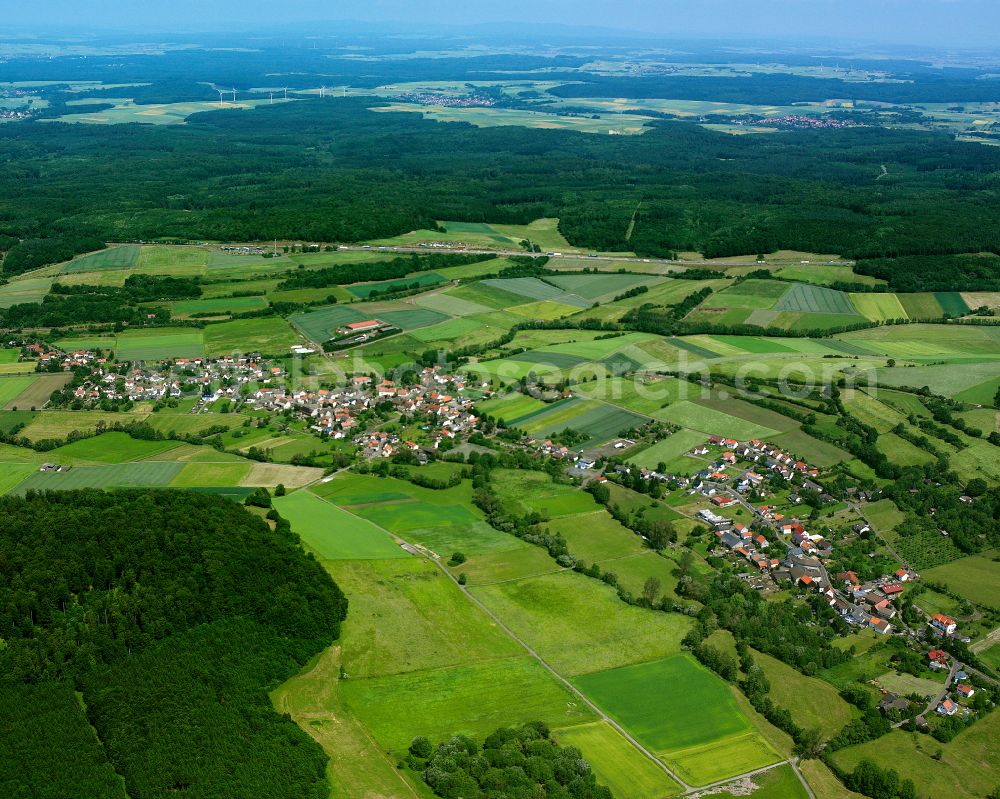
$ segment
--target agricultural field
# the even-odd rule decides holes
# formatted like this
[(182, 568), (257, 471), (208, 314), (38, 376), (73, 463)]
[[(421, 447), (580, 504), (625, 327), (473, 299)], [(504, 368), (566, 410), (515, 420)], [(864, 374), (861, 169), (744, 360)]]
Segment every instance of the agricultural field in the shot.
[(157, 360), (184, 357), (191, 358), (204, 356), (203, 334), (201, 330), (184, 328), (152, 328), (148, 329), (127, 331), (116, 336), (115, 355), (119, 360)]
[(690, 619), (674, 614), (664, 614), (621, 604), (614, 589), (602, 583), (571, 571), (561, 572), (472, 587), (472, 593), (552, 666), (565, 675), (578, 675), (677, 654), (680, 650), (680, 643), (690, 624)]
[(153, 441), (134, 439), (125, 433), (109, 432), (95, 437), (82, 439), (49, 451), (50, 460), (55, 463), (79, 461), (89, 461), (101, 463), (116, 464), (145, 459), (161, 455), (179, 446), (178, 442), (169, 440)]
[(857, 315), (857, 310), (851, 301), (851, 297), (843, 292), (823, 287), (803, 284), (791, 284), (774, 305), (775, 310), (814, 314), (832, 314)]
[(602, 721), (588, 724), (577, 725), (559, 730), (555, 734), (556, 739), (562, 746), (575, 746), (586, 753), (599, 782), (609, 787), (615, 797), (627, 797), (631, 799), (658, 799), (680, 793), (681, 788), (665, 771), (630, 744), (616, 729), (606, 722)]
[(367, 520), (358, 517), (307, 491), (298, 491), (283, 497), (275, 497), (273, 504), (307, 545), (323, 559), (365, 559), (406, 558), (411, 557), (402, 549), (381, 529)]
[(16, 400), (23, 393), (29, 389), (36, 380), (35, 375), (28, 375), (24, 376), (14, 376), (0, 377), (0, 407), (9, 408), (14, 408), (18, 407)]
[[(683, 455), (695, 446), (705, 443), (707, 436), (703, 433), (692, 430), (682, 429), (647, 448), (628, 456), (628, 460), (642, 467), (655, 470), (660, 462), (667, 463)], [(693, 464), (700, 463), (692, 460)]]
[(85, 488), (110, 488), (130, 486), (167, 486), (181, 469), (181, 464), (168, 462), (143, 461), (101, 466), (76, 466), (65, 472), (34, 473), (16, 487), (15, 493), (23, 494), (29, 490), (67, 490)]
[(793, 264), (778, 269), (774, 274), (781, 278), (820, 285), (829, 285), (835, 283), (853, 283), (869, 285), (884, 285), (885, 281), (865, 275), (856, 274), (851, 266), (844, 266), (821, 264)]
[(981, 554), (965, 557), (947, 564), (928, 569), (923, 575), (926, 579), (945, 584), (952, 591), (975, 602), (1000, 610), (1000, 561), (995, 551)]
[(53, 282), (51, 278), (39, 278), (24, 278), (8, 282), (0, 287), (0, 309), (5, 309), (17, 304), (41, 302), (44, 297), (48, 292)]
[(657, 417), (703, 434), (707, 437), (713, 435), (735, 438), (740, 440), (759, 439), (770, 439), (778, 435), (779, 431), (762, 425), (756, 424), (697, 402), (685, 400), (671, 405), (659, 413)]
[(701, 785), (773, 763), (781, 759), (777, 752), (762, 738), (738, 707), (726, 682), (685, 654), (589, 674), (577, 678), (573, 681), (606, 712), (692, 785)]
[(94, 252), (77, 258), (62, 266), (61, 273), (68, 273), (125, 269), (135, 266), (139, 261), (140, 247), (135, 245), (124, 245)]
[(921, 794), (928, 796), (945, 795), (959, 799), (970, 799), (988, 794), (1000, 781), (1000, 749), (995, 745), (1000, 731), (1000, 718), (994, 713), (988, 713), (979, 721), (944, 745), (928, 736), (896, 730), (876, 741), (839, 750), (833, 757), (838, 766), (850, 770), (863, 758), (869, 758), (883, 766), (895, 768), (899, 773), (918, 777)]
[(909, 319), (908, 315), (896, 294), (884, 293), (850, 293), (850, 300), (857, 312), (869, 320), (881, 322), (892, 319)]
[(226, 355), (236, 353), (259, 352), (265, 355), (276, 356), (287, 354), (292, 345), (301, 340), (287, 321), (279, 317), (260, 317), (262, 318), (244, 319), (208, 325), (204, 329), (204, 349), (206, 355)]

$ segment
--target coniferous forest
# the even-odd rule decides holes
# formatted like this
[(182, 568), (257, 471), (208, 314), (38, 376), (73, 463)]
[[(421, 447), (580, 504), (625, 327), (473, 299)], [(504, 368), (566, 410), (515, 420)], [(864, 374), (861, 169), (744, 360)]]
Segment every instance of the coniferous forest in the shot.
[(155, 797), (182, 794), (193, 797), (326, 797), (324, 752), (296, 725), (273, 710), (266, 691), (298, 671), (307, 659), (337, 638), (348, 601), (316, 561), (305, 553), (284, 521), (274, 528), (229, 499), (191, 492), (136, 490), (109, 493), (86, 490), (3, 498), (0, 505), (0, 611), (4, 633), (0, 656), (0, 794), (7, 796)]

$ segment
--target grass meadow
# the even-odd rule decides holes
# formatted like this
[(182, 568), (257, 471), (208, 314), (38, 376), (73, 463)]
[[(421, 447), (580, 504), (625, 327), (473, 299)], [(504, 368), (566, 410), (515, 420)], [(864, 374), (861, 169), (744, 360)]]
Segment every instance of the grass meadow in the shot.
[(358, 517), (307, 491), (298, 491), (282, 497), (276, 497), (273, 502), (279, 513), (291, 523), (293, 529), (308, 546), (324, 559), (406, 558), (411, 557), (394, 542), (386, 532), (370, 522)]
[(775, 762), (781, 758), (756, 731), (737, 705), (726, 682), (685, 654), (577, 677), (574, 683), (648, 748), (655, 752), (692, 784), (704, 784)]

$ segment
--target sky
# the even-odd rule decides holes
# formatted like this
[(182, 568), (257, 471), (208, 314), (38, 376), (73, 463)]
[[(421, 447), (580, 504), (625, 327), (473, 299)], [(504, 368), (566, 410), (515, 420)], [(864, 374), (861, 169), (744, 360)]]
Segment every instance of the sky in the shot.
[(391, 23), (430, 28), (438, 24), (466, 26), (506, 22), (529, 26), (536, 24), (567, 24), (631, 30), (670, 38), (699, 37), (726, 38), (808, 39), (811, 43), (882, 42), (889, 44), (932, 44), (947, 48), (995, 46), (1000, 30), (1000, 0), (36, 0), (32, 2), (0, 0), (5, 24), (36, 31), (70, 28), (140, 29), (149, 32), (214, 30), (224, 27), (230, 30), (352, 20), (374, 23)]

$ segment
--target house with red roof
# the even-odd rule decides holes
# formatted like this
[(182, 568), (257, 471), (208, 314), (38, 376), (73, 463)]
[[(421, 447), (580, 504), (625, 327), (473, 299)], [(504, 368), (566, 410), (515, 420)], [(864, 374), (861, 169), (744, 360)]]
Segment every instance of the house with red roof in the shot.
[(931, 618), (930, 625), (942, 633), (950, 635), (956, 631), (957, 627), (957, 623), (952, 618), (940, 613), (935, 613)]

